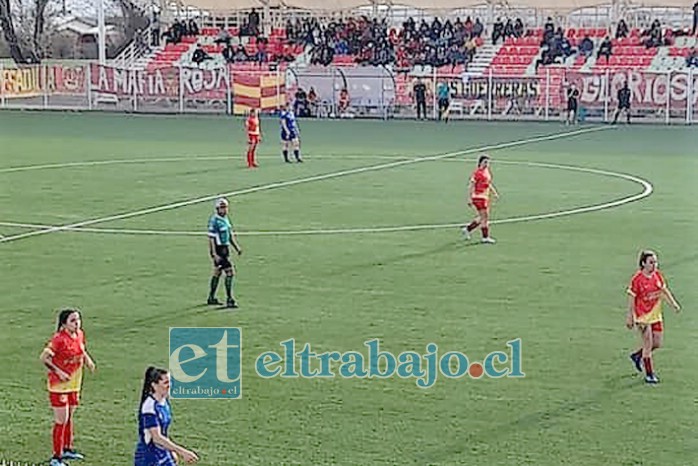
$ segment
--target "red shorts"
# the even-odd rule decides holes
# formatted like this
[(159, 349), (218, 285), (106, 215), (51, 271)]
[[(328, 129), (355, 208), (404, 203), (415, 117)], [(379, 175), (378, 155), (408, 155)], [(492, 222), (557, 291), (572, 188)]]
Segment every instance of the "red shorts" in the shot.
[(249, 144), (258, 144), (260, 141), (260, 135), (248, 135), (248, 140)]
[(489, 206), (489, 202), (488, 199), (480, 198), (472, 198), (471, 201), (472, 205), (479, 211), (483, 210), (487, 210)]
[(649, 324), (652, 332), (663, 332), (663, 322), (655, 322), (651, 324)]
[(63, 393), (49, 392), (50, 402), (52, 407), (58, 408), (67, 406), (71, 407), (79, 405), (79, 392), (69, 392)]

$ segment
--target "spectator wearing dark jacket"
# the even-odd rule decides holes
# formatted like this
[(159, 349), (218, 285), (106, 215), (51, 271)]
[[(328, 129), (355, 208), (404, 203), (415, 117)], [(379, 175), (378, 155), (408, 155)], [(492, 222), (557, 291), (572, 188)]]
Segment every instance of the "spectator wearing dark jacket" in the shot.
[(612, 44), (610, 39), (608, 35), (600, 45), (597, 55), (597, 61), (601, 56), (605, 56), (608, 64), (612, 51)]
[(589, 57), (593, 54), (594, 44), (592, 40), (590, 39), (588, 35), (584, 37), (584, 39), (580, 42), (579, 49), (579, 53), (587, 58)]
[(192, 55), (192, 62), (197, 63), (195, 64), (200, 65), (202, 63), (207, 60), (211, 60), (212, 58), (207, 52), (203, 50), (201, 44), (198, 44), (196, 49), (195, 50)]

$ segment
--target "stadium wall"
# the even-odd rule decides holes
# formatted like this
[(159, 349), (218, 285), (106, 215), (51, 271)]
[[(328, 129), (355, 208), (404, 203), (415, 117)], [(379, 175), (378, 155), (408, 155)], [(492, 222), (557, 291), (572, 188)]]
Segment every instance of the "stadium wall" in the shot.
[[(97, 110), (106, 111), (157, 113), (198, 113), (243, 114), (254, 106), (270, 114), (292, 100), (299, 87), (307, 91), (313, 88), (317, 96), (316, 104), (312, 106), (313, 116), (321, 118), (413, 118), (416, 111), (411, 91), (416, 79), (422, 79), (429, 89), (427, 106), (430, 114), (436, 116), (435, 86), (445, 81), (451, 90), (451, 118), (456, 119), (514, 120), (557, 120), (564, 114), (566, 86), (574, 82), (580, 90), (580, 113), (583, 119), (594, 121), (609, 121), (615, 111), (617, 90), (627, 79), (631, 86), (633, 114), (636, 119), (669, 124), (690, 124), (698, 122), (698, 73), (692, 71), (659, 73), (609, 69), (586, 73), (549, 68), (534, 76), (492, 73), (479, 77), (442, 73), (429, 69), (419, 72), (395, 73), (384, 67), (311, 67), (301, 71), (292, 69), (250, 69), (242, 71), (234, 68), (206, 69), (175, 67), (140, 70), (133, 70), (95, 64), (58, 63), (46, 65), (16, 67), (0, 64), (0, 108), (27, 109)], [(341, 105), (341, 90), (348, 92), (349, 101), (346, 107)]]

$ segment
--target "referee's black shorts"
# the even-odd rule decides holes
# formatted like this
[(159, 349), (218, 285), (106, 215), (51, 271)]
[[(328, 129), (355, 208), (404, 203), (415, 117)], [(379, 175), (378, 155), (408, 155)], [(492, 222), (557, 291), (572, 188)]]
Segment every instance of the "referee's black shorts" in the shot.
[(216, 267), (224, 270), (232, 268), (232, 264), (230, 260), (230, 253), (228, 245), (220, 245), (216, 247), (216, 254), (219, 259), (215, 263)]

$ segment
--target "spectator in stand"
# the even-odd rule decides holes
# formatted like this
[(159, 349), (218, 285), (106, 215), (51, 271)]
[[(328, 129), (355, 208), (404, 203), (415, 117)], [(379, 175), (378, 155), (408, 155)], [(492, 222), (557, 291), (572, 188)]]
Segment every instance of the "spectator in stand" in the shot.
[(548, 17), (546, 22), (544, 25), (544, 40), (546, 41), (553, 37), (554, 36), (555, 28), (555, 26), (553, 21), (551, 17)]
[(175, 21), (166, 32), (162, 34), (162, 38), (164, 38), (166, 43), (177, 44), (181, 42), (183, 36), (185, 35), (186, 29), (181, 22)]
[(151, 43), (152, 47), (158, 47), (160, 43), (160, 24), (159, 13), (154, 11), (152, 14), (151, 25), (152, 36)]
[(221, 53), (226, 63), (233, 63), (235, 60), (235, 49), (228, 43), (223, 49)]
[(606, 36), (606, 37), (600, 45), (598, 51), (597, 56), (597, 60), (599, 60), (601, 56), (605, 56), (608, 63), (612, 54), (612, 43), (610, 37)]
[(475, 22), (472, 27), (472, 36), (476, 38), (480, 38), (482, 35), (484, 31), (484, 25), (481, 23), (479, 18), (476, 18)]
[(586, 60), (593, 54), (594, 44), (587, 34), (579, 45), (579, 54), (584, 56)]
[(257, 47), (256, 60), (260, 65), (266, 62), (268, 57), (267, 53), (268, 47), (268, 39), (264, 37), (258, 37), (256, 45)]
[(513, 23), (511, 19), (507, 19), (507, 21), (504, 27), (504, 38), (514, 37), (515, 36), (514, 27)]
[(257, 36), (261, 33), (260, 26), (260, 17), (255, 8), (253, 8), (249, 14), (248, 18), (249, 36)]
[(234, 55), (234, 61), (237, 62), (245, 62), (250, 61), (250, 58), (244, 46), (240, 44), (237, 48)]
[(492, 37), (492, 41), (493, 45), (496, 45), (499, 38), (504, 38), (504, 24), (501, 19), (502, 18), (498, 18), (496, 22), (495, 22), (493, 26)]
[(696, 1), (696, 2), (693, 6), (693, 20), (692, 35), (696, 35), (696, 34), (698, 30), (698, 1)]
[(192, 60), (197, 66), (201, 65), (204, 61), (213, 59), (207, 52), (203, 50), (201, 44), (197, 44), (196, 48), (192, 55)]
[(221, 26), (214, 41), (215, 44), (225, 44), (229, 46), (231, 41), (231, 36), (228, 30), (223, 26)]
[(523, 22), (521, 18), (517, 18), (515, 22), (514, 29), (514, 37), (519, 38), (523, 37), (524, 33), (524, 26)]
[(621, 19), (618, 24), (617, 27), (615, 39), (620, 39), (628, 37), (629, 33), (629, 28), (627, 24), (624, 19)]
[(536, 72), (540, 66), (546, 66), (554, 63), (555, 53), (549, 44), (545, 44), (542, 48), (541, 58), (536, 61), (535, 66)]
[(563, 36), (559, 43), (560, 51), (560, 55), (566, 59), (576, 53), (576, 49), (573, 48), (569, 39)]
[(649, 30), (643, 32), (642, 37), (646, 37), (644, 43), (647, 48), (659, 47), (663, 45), (662, 34), (661, 22), (657, 19), (652, 24)]
[(195, 20), (193, 18), (189, 20), (188, 28), (188, 32), (190, 36), (198, 36), (200, 33), (198, 26)]
[(698, 67), (698, 52), (695, 47), (690, 51), (690, 52), (686, 59), (686, 63), (689, 68), (692, 67)]

